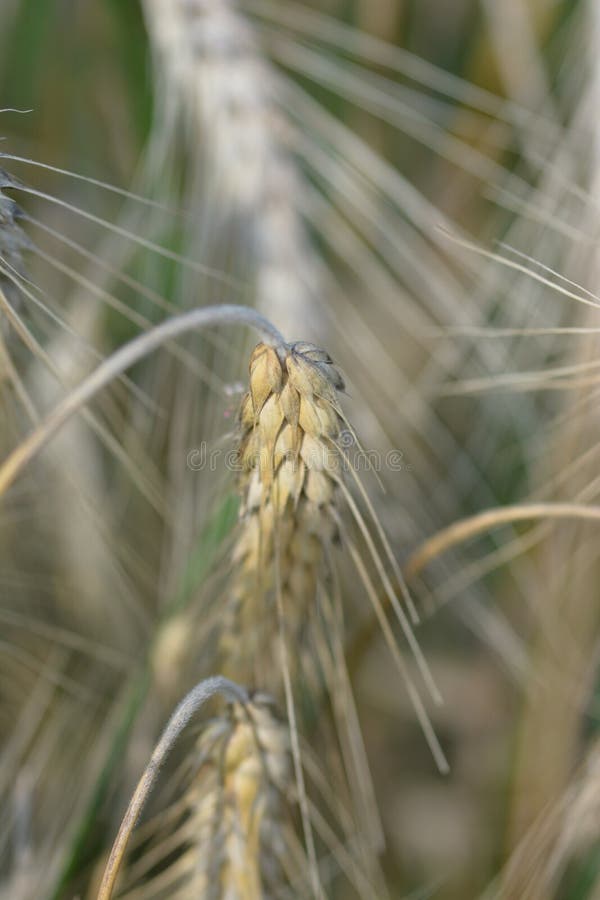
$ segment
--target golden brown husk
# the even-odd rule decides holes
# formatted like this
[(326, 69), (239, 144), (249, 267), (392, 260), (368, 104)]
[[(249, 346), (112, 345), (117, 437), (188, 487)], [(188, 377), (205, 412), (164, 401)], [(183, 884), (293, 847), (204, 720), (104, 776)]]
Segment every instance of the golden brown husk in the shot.
[(250, 359), (250, 385), (240, 410), (241, 436), (238, 455), (242, 498), (241, 526), (233, 557), (235, 569), (221, 645), (226, 672), (241, 680), (258, 676), (266, 680), (273, 664), (278, 665), (275, 642), (278, 631), (276, 590), (280, 590), (288, 646), (297, 648), (314, 612), (319, 579), (326, 576), (326, 552), (336, 537), (335, 519), (332, 515), (343, 458), (339, 443), (343, 425), (336, 394), (343, 388), (343, 381), (327, 353), (308, 343), (297, 343), (278, 349), (259, 343)]
[(285, 852), (282, 835), (285, 804), (284, 797), (292, 780), (287, 727), (276, 718), (270, 705), (264, 698), (257, 698), (248, 707), (232, 706), (227, 720), (217, 722), (205, 731), (199, 744), (200, 755), (208, 760), (202, 768), (190, 797), (197, 800), (190, 824), (201, 848), (206, 847), (205, 859), (201, 860), (193, 881), (194, 896), (233, 897), (248, 900), (262, 899), (268, 887), (274, 889), (282, 877), (279, 857)]
[(203, 728), (194, 749), (187, 757), (186, 785), (180, 799), (160, 816), (161, 826), (129, 870), (130, 883), (125, 886), (124, 897), (144, 897), (148, 883), (139, 871), (149, 872), (153, 863), (158, 866), (159, 875), (151, 880), (152, 897), (173, 900), (189, 900), (199, 897), (210, 900), (259, 900), (280, 895), (292, 879), (294, 883), (294, 896), (303, 896), (305, 860), (301, 852), (297, 858), (291, 824), (294, 806), (293, 779), (287, 724), (279, 720), (269, 696), (256, 693), (247, 704), (234, 703)]

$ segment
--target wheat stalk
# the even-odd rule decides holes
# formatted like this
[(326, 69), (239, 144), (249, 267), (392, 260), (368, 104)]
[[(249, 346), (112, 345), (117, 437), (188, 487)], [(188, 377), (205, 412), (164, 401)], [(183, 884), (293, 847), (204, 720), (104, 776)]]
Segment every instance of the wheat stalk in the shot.
[(162, 84), (171, 121), (174, 106), (183, 108), (189, 139), (195, 148), (200, 141), (209, 169), (209, 182), (215, 186), (219, 207), (228, 209), (246, 236), (254, 262), (256, 303), (266, 316), (278, 319), (284, 332), (293, 333), (308, 327), (315, 333), (321, 318), (316, 300), (318, 267), (300, 214), (302, 189), (301, 178), (287, 145), (288, 124), (278, 102), (276, 75), (261, 51), (253, 26), (230, 0), (191, 0), (175, 4), (165, 0), (145, 0), (144, 7), (149, 33), (157, 53)]
[(67, 421), (84, 407), (99, 391), (138, 361), (169, 341), (191, 330), (223, 323), (241, 323), (256, 329), (275, 343), (283, 343), (283, 338), (277, 329), (256, 311), (242, 306), (225, 305), (195, 309), (188, 313), (173, 317), (127, 343), (105, 360), (58, 404), (52, 413), (8, 456), (0, 467), (0, 497), (20, 472)]
[(544, 502), (540, 503), (526, 503), (483, 511), (465, 519), (456, 521), (427, 540), (410, 556), (405, 568), (406, 576), (409, 580), (414, 578), (434, 559), (458, 544), (473, 538), (496, 527), (521, 521), (542, 520), (567, 520), (596, 521), (600, 520), (600, 506), (571, 502)]

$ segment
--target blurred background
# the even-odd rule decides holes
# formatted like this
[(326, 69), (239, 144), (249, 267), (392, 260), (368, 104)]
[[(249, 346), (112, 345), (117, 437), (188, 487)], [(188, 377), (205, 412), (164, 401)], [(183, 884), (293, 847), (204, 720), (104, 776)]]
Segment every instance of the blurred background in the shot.
[[(596, 0), (363, 0), (298, 4), (287, 0), (128, 0), (4, 0), (0, 6), (0, 69), (3, 193), (21, 208), (14, 257), (1, 244), (0, 283), (14, 313), (2, 303), (0, 442), (4, 458), (65, 393), (120, 344), (171, 314), (209, 303), (247, 303), (260, 309), (292, 340), (314, 340), (332, 354), (347, 380), (344, 408), (364, 447), (402, 464), (361, 475), (401, 567), (428, 536), (480, 510), (527, 503), (598, 504), (598, 313), (600, 9)], [(186, 463), (195, 447), (229, 448), (253, 340), (242, 330), (216, 329), (161, 349), (105, 391), (31, 464), (3, 499), (0, 515), (0, 897), (21, 898), (93, 897), (100, 865), (132, 788), (175, 701), (210, 668), (209, 635), (223, 585), (237, 508), (235, 482), (226, 468), (198, 471)], [(599, 653), (600, 591), (597, 523), (539, 517), (490, 529), (434, 559), (410, 584), (423, 620), (416, 633), (445, 701), (429, 711), (452, 771), (439, 774), (362, 588), (341, 555), (346, 657), (386, 841), (381, 861), (390, 898), (600, 899)], [(355, 888), (332, 879), (331, 897), (353, 897)]]

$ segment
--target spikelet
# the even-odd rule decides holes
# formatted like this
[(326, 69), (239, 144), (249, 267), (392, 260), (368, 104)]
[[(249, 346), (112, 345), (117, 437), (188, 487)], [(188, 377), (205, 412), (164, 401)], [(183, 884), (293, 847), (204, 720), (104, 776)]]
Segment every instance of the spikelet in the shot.
[[(293, 780), (287, 726), (278, 718), (270, 698), (264, 694), (255, 694), (247, 704), (233, 703), (203, 729), (194, 751), (187, 758), (189, 773), (182, 800), (174, 805), (179, 823), (171, 819), (169, 813), (158, 817), (161, 827), (145, 850), (159, 873), (141, 885), (137, 879), (125, 887), (124, 895), (182, 900), (200, 897), (209, 900), (253, 900), (280, 895), (293, 879), (295, 896), (302, 896), (302, 860), (293, 858), (292, 815), (294, 803), (291, 791)], [(143, 853), (131, 866), (130, 875), (146, 865)]]
[(278, 721), (265, 698), (257, 696), (248, 708), (232, 705), (227, 722), (218, 722), (204, 734), (200, 743), (200, 754), (210, 760), (201, 772), (194, 793), (196, 801), (190, 825), (208, 850), (197, 869), (193, 885), (196, 896), (202, 896), (202, 890), (208, 887), (206, 896), (250, 898), (262, 897), (267, 886), (272, 890), (281, 876), (278, 857), (282, 852), (281, 821), (283, 812), (282, 793), (291, 782), (291, 763), (289, 755), (287, 727)]
[(277, 660), (274, 643), (277, 633), (275, 590), (280, 589), (288, 644), (298, 646), (315, 602), (318, 582), (324, 571), (327, 548), (337, 539), (336, 526), (332, 511), (343, 460), (338, 443), (343, 426), (336, 395), (344, 383), (328, 354), (311, 344), (298, 342), (277, 350), (262, 343), (255, 348), (250, 361), (250, 389), (243, 399), (240, 413), (241, 437), (238, 453), (242, 499), (241, 528), (233, 556), (235, 567), (228, 617), (223, 639), (223, 665), (234, 667), (236, 675), (267, 677), (265, 670)]

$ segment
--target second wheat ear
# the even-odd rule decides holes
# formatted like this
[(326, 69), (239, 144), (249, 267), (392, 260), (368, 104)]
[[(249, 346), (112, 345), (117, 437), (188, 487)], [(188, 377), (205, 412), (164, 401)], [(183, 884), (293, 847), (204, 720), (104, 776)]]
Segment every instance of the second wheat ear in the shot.
[(144, 806), (156, 782), (159, 773), (168, 756), (185, 728), (209, 699), (220, 694), (233, 701), (244, 704), (249, 700), (245, 690), (222, 676), (216, 676), (203, 681), (190, 691), (177, 707), (167, 725), (135, 790), (123, 819), (109, 857), (96, 900), (110, 900), (123, 860), (127, 844)]

